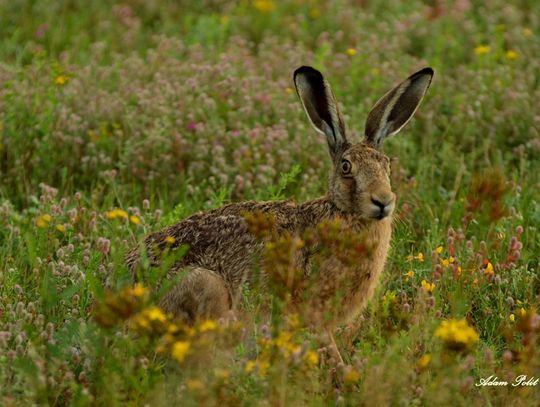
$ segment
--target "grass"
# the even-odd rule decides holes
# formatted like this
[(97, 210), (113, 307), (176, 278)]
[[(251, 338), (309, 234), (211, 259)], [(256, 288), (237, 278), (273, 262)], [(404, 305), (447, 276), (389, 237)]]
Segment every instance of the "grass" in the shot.
[[(494, 1), (484, 4), (466, 1), (278, 1), (128, 2), (116, 5), (103, 1), (24, 1), (0, 3), (0, 220), (0, 405), (170, 404), (199, 405), (534, 405), (540, 386), (479, 387), (474, 384), (491, 375), (510, 382), (520, 375), (540, 378), (539, 334), (540, 116), (540, 8), (536, 1)], [(392, 247), (381, 283), (360, 320), (335, 334), (346, 364), (336, 363), (321, 332), (306, 330), (287, 307), (286, 297), (277, 284), (262, 292), (247, 287), (238, 321), (226, 327), (205, 322), (190, 330), (178, 327), (153, 307), (169, 283), (163, 282), (164, 268), (149, 270), (138, 287), (124, 265), (124, 255), (149, 233), (195, 212), (246, 199), (311, 199), (325, 192), (329, 163), (325, 142), (311, 130), (292, 88), (292, 70), (305, 63), (321, 69), (333, 86), (352, 135), (359, 139), (369, 107), (389, 88), (423, 65), (435, 68), (435, 79), (420, 109), (404, 130), (385, 144), (385, 153), (393, 158), (392, 181), (398, 204)]]

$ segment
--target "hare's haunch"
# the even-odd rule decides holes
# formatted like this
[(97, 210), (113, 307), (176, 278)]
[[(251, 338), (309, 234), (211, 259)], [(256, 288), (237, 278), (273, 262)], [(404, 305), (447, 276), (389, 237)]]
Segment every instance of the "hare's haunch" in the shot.
[[(425, 68), (412, 75), (381, 98), (368, 115), (365, 127), (365, 138), (358, 144), (348, 139), (345, 126), (336, 101), (329, 85), (320, 72), (311, 67), (303, 66), (294, 71), (294, 83), (304, 109), (315, 130), (326, 137), (333, 165), (327, 194), (323, 197), (302, 203), (283, 201), (234, 203), (208, 212), (195, 214), (162, 231), (151, 234), (144, 241), (147, 254), (153, 264), (159, 263), (159, 250), (168, 247), (190, 246), (187, 254), (173, 266), (171, 271), (188, 270), (187, 276), (162, 299), (161, 307), (188, 324), (200, 318), (218, 319), (229, 314), (238, 301), (242, 287), (255, 279), (254, 255), (261, 252), (264, 244), (249, 232), (245, 217), (246, 213), (261, 213), (273, 216), (276, 233), (298, 236), (322, 222), (339, 218), (353, 231), (364, 233), (373, 250), (369, 255), (355, 263), (353, 273), (346, 278), (347, 282), (343, 300), (334, 320), (337, 325), (355, 318), (371, 296), (385, 264), (392, 233), (392, 216), (395, 205), (395, 196), (391, 189), (389, 178), (389, 159), (379, 149), (385, 139), (397, 133), (412, 117), (431, 83), (433, 72), (432, 68)], [(327, 292), (332, 282), (345, 280), (339, 278), (342, 271), (339, 260), (330, 256), (322, 261), (318, 275)], [(136, 271), (140, 256), (137, 249), (127, 255), (127, 262), (132, 272)], [(307, 271), (312, 253), (308, 250), (300, 252), (298, 264)]]

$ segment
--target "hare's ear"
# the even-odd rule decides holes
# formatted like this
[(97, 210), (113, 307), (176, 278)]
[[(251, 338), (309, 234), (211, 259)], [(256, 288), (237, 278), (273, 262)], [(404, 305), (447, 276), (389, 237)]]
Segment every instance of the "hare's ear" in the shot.
[(385, 138), (389, 137), (399, 132), (404, 125), (409, 121), (415, 112), (429, 87), (433, 76), (433, 69), (427, 67), (415, 73), (391, 90), (378, 101), (372, 109), (367, 118), (365, 128), (365, 137), (368, 144), (375, 148), (379, 148)]
[(345, 134), (345, 126), (336, 101), (329, 84), (318, 70), (308, 66), (303, 66), (295, 70), (294, 75), (294, 81), (296, 89), (307, 115), (315, 129), (320, 133), (326, 136), (332, 157), (335, 158), (338, 152), (346, 148), (347, 142)]

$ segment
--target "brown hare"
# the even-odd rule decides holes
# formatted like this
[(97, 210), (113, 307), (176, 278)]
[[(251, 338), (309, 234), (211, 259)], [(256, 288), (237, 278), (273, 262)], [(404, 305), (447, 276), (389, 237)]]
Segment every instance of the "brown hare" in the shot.
[[(395, 134), (408, 122), (418, 107), (430, 84), (433, 74), (432, 68), (425, 68), (415, 73), (391, 90), (378, 101), (368, 115), (365, 127), (365, 139), (360, 143), (353, 143), (347, 136), (346, 128), (330, 86), (321, 73), (312, 67), (303, 66), (294, 71), (294, 85), (309, 119), (317, 132), (326, 137), (332, 161), (332, 168), (327, 195), (307, 202), (297, 203), (291, 201), (249, 202), (234, 203), (203, 213), (197, 213), (159, 232), (149, 235), (144, 242), (149, 261), (154, 264), (159, 264), (159, 254), (162, 249), (188, 245), (187, 254), (172, 266), (172, 272), (187, 270), (186, 277), (164, 296), (160, 305), (168, 312), (186, 323), (193, 323), (200, 318), (216, 319), (227, 316), (236, 307), (243, 285), (254, 281), (257, 268), (254, 255), (262, 251), (264, 244), (250, 233), (244, 216), (251, 211), (273, 216), (277, 233), (288, 233), (298, 236), (322, 222), (339, 218), (352, 230), (364, 233), (373, 249), (369, 255), (354, 265), (354, 273), (347, 277), (350, 281), (334, 323), (338, 324), (349, 321), (357, 316), (371, 296), (385, 264), (392, 234), (392, 216), (396, 199), (389, 182), (390, 160), (379, 149), (386, 138)], [(318, 276), (326, 281), (344, 281), (337, 278), (342, 270), (338, 260), (330, 258), (323, 261)], [(137, 249), (127, 255), (127, 263), (132, 272), (136, 271), (140, 256)], [(308, 273), (311, 253), (305, 251), (298, 263)]]

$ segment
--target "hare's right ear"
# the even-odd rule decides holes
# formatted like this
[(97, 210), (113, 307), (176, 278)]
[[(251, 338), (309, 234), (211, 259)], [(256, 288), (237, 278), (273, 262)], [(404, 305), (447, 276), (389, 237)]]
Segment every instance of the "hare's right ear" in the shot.
[(344, 150), (348, 144), (345, 134), (345, 126), (336, 101), (329, 84), (318, 70), (308, 66), (303, 66), (295, 70), (294, 75), (294, 81), (296, 89), (305, 110), (314, 128), (320, 133), (326, 136), (332, 158), (335, 159), (340, 151)]
[(368, 115), (365, 127), (365, 138), (367, 143), (374, 148), (379, 148), (384, 140), (400, 131), (403, 126), (410, 120), (418, 107), (430, 85), (434, 73), (432, 69), (428, 67), (415, 73), (391, 90), (377, 102)]

